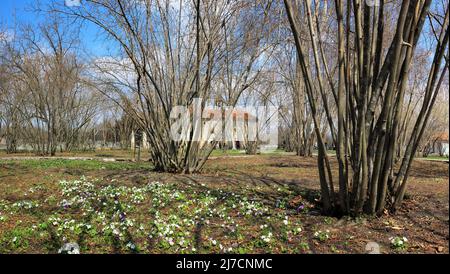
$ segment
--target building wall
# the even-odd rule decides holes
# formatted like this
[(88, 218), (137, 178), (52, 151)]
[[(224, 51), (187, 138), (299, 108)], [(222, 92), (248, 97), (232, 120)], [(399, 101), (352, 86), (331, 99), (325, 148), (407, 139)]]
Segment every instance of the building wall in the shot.
[[(145, 132), (143, 132), (142, 135), (143, 135), (142, 138), (141, 149), (149, 149), (150, 147), (149, 143), (148, 142), (147, 136)], [(131, 149), (134, 149), (135, 147), (135, 133), (136, 132), (132, 131), (131, 136)]]
[(434, 144), (433, 151), (433, 153), (438, 154), (449, 157), (449, 144), (448, 142), (438, 141)]

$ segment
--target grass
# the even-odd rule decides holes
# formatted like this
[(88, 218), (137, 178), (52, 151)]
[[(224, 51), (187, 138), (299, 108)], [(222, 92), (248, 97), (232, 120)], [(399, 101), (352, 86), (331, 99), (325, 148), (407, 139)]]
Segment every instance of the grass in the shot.
[[(431, 252), (423, 240), (431, 238), (448, 250), (445, 238), (448, 233), (448, 223), (442, 223), (437, 219), (425, 219), (426, 225), (443, 234), (442, 239), (421, 229), (417, 225), (405, 231), (393, 230), (388, 227), (398, 227), (405, 223), (401, 216), (389, 217), (388, 226), (385, 218), (374, 219), (370, 222), (321, 216), (316, 213), (320, 210), (317, 177), (317, 170), (314, 158), (302, 158), (280, 154), (239, 157), (230, 161), (227, 157), (209, 161), (201, 175), (177, 175), (151, 172), (149, 163), (115, 162), (105, 162), (94, 160), (40, 160), (0, 161), (0, 253), (57, 253), (64, 243), (75, 242), (81, 247), (81, 253), (317, 253), (363, 253), (366, 241), (376, 239), (388, 253)], [(420, 184), (431, 184), (434, 190), (448, 188), (448, 176), (442, 175), (447, 165), (430, 162), (413, 167), (434, 172), (434, 177), (419, 179)], [(400, 249), (391, 246), (390, 237), (408, 237), (408, 247)], [(420, 208), (427, 210), (432, 198), (427, 197), (424, 202), (420, 202)], [(423, 173), (420, 169), (411, 180)], [(294, 184), (292, 180), (302, 180)], [(420, 244), (426, 246), (417, 249)]]
[(140, 162), (138, 163), (121, 161), (113, 162), (107, 162), (96, 160), (77, 160), (55, 159), (27, 159), (25, 160), (16, 161), (8, 160), (0, 160), (0, 164), (11, 165), (17, 165), (22, 168), (39, 169), (59, 169), (63, 168), (72, 169), (79, 169), (88, 171), (95, 170), (100, 170), (104, 169), (109, 170), (118, 170), (141, 169), (150, 169), (151, 165), (149, 162)]
[[(55, 156), (58, 157), (77, 157), (75, 156), (83, 157), (104, 158), (108, 158), (129, 159), (133, 158), (133, 150), (129, 149), (128, 150), (114, 149), (101, 149), (94, 151), (76, 151), (60, 153), (58, 151)], [(247, 155), (245, 150), (234, 150), (230, 149), (226, 150), (218, 149), (214, 149), (211, 154), (212, 157), (233, 156), (243, 156)], [(258, 155), (268, 156), (285, 155), (294, 155), (294, 152), (287, 152), (282, 149), (276, 149), (276, 150), (264, 152)], [(0, 157), (21, 156), (27, 156), (31, 157), (36, 155), (31, 152), (25, 151), (13, 154), (6, 154), (5, 150), (0, 150)], [(147, 158), (149, 156), (147, 151), (141, 151), (141, 155), (142, 159)], [(328, 150), (328, 155), (335, 155), (335, 150)], [(314, 151), (313, 154), (317, 156), (317, 151)]]
[(224, 156), (231, 156), (242, 155), (246, 155), (246, 154), (245, 150), (226, 150), (216, 149), (212, 151), (211, 156), (215, 157)]
[[(211, 154), (212, 157), (232, 156), (243, 156), (248, 155), (245, 150), (227, 150), (215, 149)], [(291, 152), (287, 152), (281, 149), (277, 149), (272, 151), (263, 152), (257, 155), (266, 156), (287, 155), (293, 155), (295, 154)]]
[(430, 156), (426, 157), (421, 157), (417, 159), (424, 160), (441, 161), (449, 161), (449, 157), (441, 156)]
[[(53, 199), (36, 200), (35, 197), (47, 192), (46, 187), (29, 189), (15, 202), (4, 200), (0, 202), (1, 213), (12, 220), (24, 220), (14, 224), (8, 229), (2, 229), (0, 244), (0, 253), (23, 252), (33, 252), (36, 247), (39, 252), (52, 253), (65, 242), (76, 242), (81, 245), (82, 252), (109, 253), (133, 253), (137, 252), (162, 253), (227, 253), (270, 252), (283, 250), (292, 252), (297, 250), (285, 247), (284, 243), (300, 236), (302, 225), (299, 219), (289, 219), (289, 214), (284, 207), (272, 207), (264, 203), (257, 197), (234, 192), (209, 188), (203, 185), (190, 185), (184, 186), (154, 182), (139, 187), (119, 185), (112, 181), (106, 185), (104, 181), (82, 177), (76, 180), (59, 180), (58, 191), (53, 192)], [(287, 190), (279, 188), (272, 190), (280, 192), (280, 196), (292, 194)], [(278, 238), (285, 239), (281, 243)]]
[[(79, 156), (85, 157), (108, 158), (119, 158), (123, 159), (126, 158), (131, 159), (133, 156), (133, 149), (112, 149), (104, 148), (106, 149), (86, 150), (80, 151), (76, 150), (68, 152), (56, 152), (56, 157), (81, 157)], [(0, 150), (0, 157), (10, 157), (25, 156), (32, 157), (37, 155), (31, 151), (20, 151), (17, 153), (11, 154), (7, 154), (5, 150)], [(149, 152), (144, 150), (140, 152), (142, 158), (149, 158)]]

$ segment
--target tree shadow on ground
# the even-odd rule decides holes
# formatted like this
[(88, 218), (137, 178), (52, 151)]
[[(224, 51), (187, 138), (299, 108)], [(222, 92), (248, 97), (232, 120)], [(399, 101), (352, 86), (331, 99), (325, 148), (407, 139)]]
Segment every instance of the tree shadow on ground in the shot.
[[(299, 196), (305, 201), (312, 205), (314, 210), (320, 211), (321, 207), (320, 198), (320, 191), (308, 186), (309, 182), (303, 185), (301, 180), (291, 181), (293, 180), (282, 180), (266, 176), (256, 176), (237, 171), (228, 171), (232, 176), (219, 176), (221, 177), (204, 175), (176, 175), (177, 179), (176, 182), (184, 184), (199, 191), (215, 191), (214, 185), (227, 185), (232, 187), (233, 193), (250, 198), (272, 207), (276, 207), (280, 200), (292, 199)], [(285, 192), (276, 192), (275, 190), (280, 187), (286, 188), (292, 192), (292, 195)], [(261, 186), (265, 186), (267, 191), (261, 190), (256, 187)], [(291, 209), (298, 209), (291, 206)]]

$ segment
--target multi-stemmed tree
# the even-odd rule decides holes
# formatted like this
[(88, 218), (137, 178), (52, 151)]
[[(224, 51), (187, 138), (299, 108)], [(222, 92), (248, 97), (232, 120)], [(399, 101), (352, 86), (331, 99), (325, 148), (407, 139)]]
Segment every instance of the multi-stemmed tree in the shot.
[[(111, 56), (102, 64), (97, 63), (96, 88), (120, 105), (146, 133), (150, 148), (151, 160), (157, 170), (190, 173), (199, 170), (204, 164), (216, 143), (187, 140), (176, 141), (171, 138), (171, 126), (174, 121), (170, 111), (176, 106), (190, 106), (195, 98), (202, 98), (201, 110), (205, 109), (205, 103), (210, 100), (221, 106), (234, 106), (243, 92), (254, 83), (258, 75), (258, 71), (264, 63), (263, 53), (268, 53), (271, 47), (270, 40), (271, 1), (161, 1), (139, 1), (106, 0), (102, 1), (84, 1), (80, 7), (66, 7), (55, 4), (50, 7), (50, 11), (94, 24), (101, 30), (116, 47), (119, 54)], [(190, 135), (200, 125), (191, 122)]]
[[(300, 5), (293, 1), (284, 0), (285, 7), (294, 39), (315, 126), (318, 143), (318, 158), (323, 208), (326, 213), (339, 212), (345, 214), (375, 213), (380, 214), (387, 209), (395, 210), (403, 200), (409, 169), (433, 108), (436, 98), (448, 69), (448, 56), (449, 14), (447, 5), (444, 15), (437, 16), (430, 12), (431, 0), (407, 0), (397, 4), (384, 1), (349, 1), (335, 0), (335, 19), (328, 18), (330, 25), (335, 28), (336, 53), (338, 65), (337, 84), (335, 88), (333, 79), (324, 80), (319, 77), (329, 61), (322, 55), (322, 43), (320, 18), (310, 10), (323, 8), (326, 1), (305, 1)], [(427, 83), (421, 86), (424, 91), (424, 96), (412, 131), (406, 142), (406, 147), (398, 166), (395, 166), (395, 161), (399, 130), (402, 121), (407, 80), (415, 51), (420, 44), (420, 38), (425, 29), (431, 29), (436, 40), (434, 44), (434, 55), (427, 73)], [(333, 92), (338, 114), (336, 118), (328, 117), (331, 129), (336, 128), (337, 132), (333, 134), (336, 146), (339, 175), (337, 180), (339, 192), (335, 193), (334, 182), (323, 139), (319, 132), (316, 109), (319, 100), (325, 91)], [(307, 24), (309, 31), (309, 37), (301, 36), (299, 30), (302, 23)], [(311, 49), (305, 47), (302, 39), (309, 39), (312, 45)], [(394, 25), (389, 24), (388, 10), (395, 19)], [(309, 65), (310, 52), (314, 65)], [(300, 11), (305, 17), (300, 18)], [(430, 23), (425, 26), (427, 19)]]
[(35, 153), (43, 155), (54, 155), (58, 149), (63, 150), (71, 150), (77, 142), (80, 132), (92, 119), (96, 112), (96, 95), (91, 92), (83, 82), (83, 66), (75, 49), (77, 41), (77, 34), (65, 24), (55, 20), (50, 21), (35, 28), (28, 25), (24, 25), (16, 31), (14, 38), (7, 41), (2, 42), (4, 53), (1, 57), (3, 63), (6, 68), (5, 73), (7, 77), (6, 86), (0, 87), (2, 94), (0, 102), (8, 118), (7, 137), (9, 144), (10, 150), (14, 150), (14, 145), (20, 137), (23, 144), (30, 145)]

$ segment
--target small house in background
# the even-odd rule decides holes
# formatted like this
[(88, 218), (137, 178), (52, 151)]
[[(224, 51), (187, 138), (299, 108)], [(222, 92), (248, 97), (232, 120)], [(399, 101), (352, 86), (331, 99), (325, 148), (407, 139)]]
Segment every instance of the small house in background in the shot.
[(134, 149), (137, 147), (139, 147), (145, 150), (149, 149), (149, 142), (147, 141), (147, 137), (146, 133), (139, 129), (137, 130), (133, 130), (131, 134), (131, 148)]
[(149, 150), (150, 146), (147, 137), (146, 133), (141, 129), (137, 129), (132, 131), (130, 140), (132, 151), (133, 149), (133, 156), (134, 160), (139, 161), (141, 160), (141, 150)]
[[(232, 133), (231, 137), (232, 141), (224, 142), (220, 142), (217, 144), (218, 148), (224, 148), (236, 150), (244, 149), (248, 146), (247, 133), (249, 120), (257, 121), (257, 117), (244, 109), (234, 109), (232, 113)], [(213, 133), (214, 129), (207, 126), (206, 122), (215, 115), (222, 116), (222, 122), (226, 120), (225, 116), (220, 109), (212, 109), (206, 109), (206, 117), (202, 117), (203, 126), (202, 129), (202, 136), (207, 136), (206, 140), (202, 140), (202, 146), (204, 142), (212, 142), (216, 137)], [(140, 129), (132, 130), (131, 137), (131, 149), (138, 149), (148, 150), (150, 147), (146, 133)], [(264, 144), (260, 144), (260, 147), (269, 147), (269, 145)], [(238, 124), (238, 120), (243, 122), (242, 124)], [(273, 149), (277, 149), (276, 145)]]
[(0, 149), (2, 149), (6, 148), (7, 142), (6, 143), (6, 138), (2, 137), (0, 137)]
[(231, 128), (233, 133), (229, 136), (231, 140), (227, 142), (219, 142), (217, 147), (230, 149), (234, 150), (238, 150), (245, 149), (248, 144), (248, 123), (252, 120), (256, 122), (258, 118), (244, 109), (233, 109), (230, 117), (226, 117), (225, 113), (220, 109), (213, 108), (205, 110), (206, 114), (202, 119), (203, 123), (202, 134), (206, 140), (202, 140), (202, 146), (204, 142), (211, 142), (214, 140), (219, 139), (219, 140), (224, 138), (224, 136), (215, 136), (214, 131), (214, 126), (211, 124), (207, 124), (208, 119), (212, 119), (216, 114), (218, 117), (222, 116), (222, 122), (225, 123), (227, 119), (231, 119), (232, 124)]
[(448, 157), (449, 155), (449, 137), (448, 132), (441, 132), (443, 133), (436, 134), (434, 138), (432, 139), (433, 141), (432, 153), (437, 154), (440, 156), (444, 156)]

